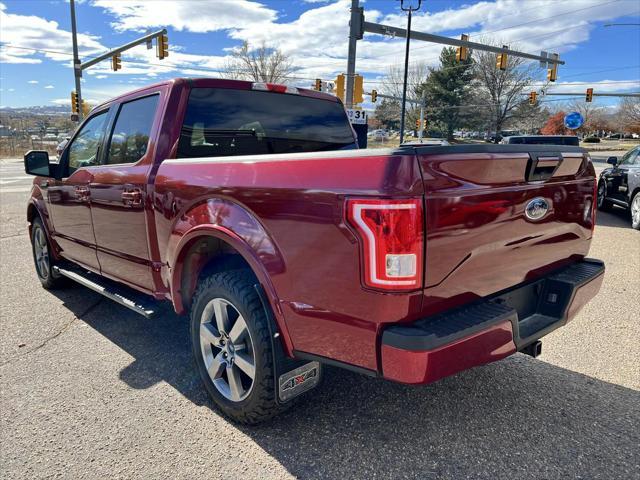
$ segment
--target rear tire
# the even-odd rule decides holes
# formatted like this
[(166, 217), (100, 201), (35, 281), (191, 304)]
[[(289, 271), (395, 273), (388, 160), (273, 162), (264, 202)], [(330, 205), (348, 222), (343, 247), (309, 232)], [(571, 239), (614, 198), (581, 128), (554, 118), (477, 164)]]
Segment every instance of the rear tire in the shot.
[(195, 361), (206, 390), (221, 411), (235, 421), (246, 424), (254, 424), (269, 419), (284, 409), (276, 400), (272, 347), (268, 322), (263, 306), (254, 287), (256, 282), (251, 272), (244, 270), (231, 270), (210, 275), (201, 280), (194, 296), (191, 312), (191, 338)]
[(640, 230), (640, 190), (634, 194), (634, 195), (631, 201), (630, 212), (631, 216), (632, 228), (637, 229), (635, 230)]
[(59, 274), (55, 272), (53, 268), (55, 264), (50, 254), (51, 248), (45, 228), (41, 219), (37, 215), (33, 222), (31, 230), (31, 236), (32, 250), (36, 272), (39, 280), (45, 289), (55, 289), (65, 285), (65, 279)]
[(602, 181), (598, 184), (597, 199), (597, 204), (598, 210), (605, 211), (611, 211), (613, 206), (612, 202), (606, 198), (606, 183)]

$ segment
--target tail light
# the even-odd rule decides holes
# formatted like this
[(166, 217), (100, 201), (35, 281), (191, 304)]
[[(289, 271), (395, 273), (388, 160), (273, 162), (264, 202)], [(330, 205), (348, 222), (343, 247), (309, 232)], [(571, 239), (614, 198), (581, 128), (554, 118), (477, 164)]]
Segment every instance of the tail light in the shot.
[(348, 199), (346, 205), (347, 222), (357, 231), (361, 243), (363, 270), (363, 281), (365, 285), (372, 288), (395, 291), (404, 291), (417, 289), (422, 287), (424, 241), (423, 226), (423, 212), (422, 199), (387, 200), (381, 199)]

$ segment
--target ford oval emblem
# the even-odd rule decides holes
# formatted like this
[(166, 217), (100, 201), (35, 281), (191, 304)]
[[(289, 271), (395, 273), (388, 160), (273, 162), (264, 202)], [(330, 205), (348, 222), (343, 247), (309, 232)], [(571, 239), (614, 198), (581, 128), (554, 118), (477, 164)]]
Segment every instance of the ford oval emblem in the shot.
[(531, 220), (538, 220), (544, 217), (547, 213), (549, 209), (549, 204), (544, 198), (540, 197), (536, 197), (527, 204), (525, 210), (526, 217)]

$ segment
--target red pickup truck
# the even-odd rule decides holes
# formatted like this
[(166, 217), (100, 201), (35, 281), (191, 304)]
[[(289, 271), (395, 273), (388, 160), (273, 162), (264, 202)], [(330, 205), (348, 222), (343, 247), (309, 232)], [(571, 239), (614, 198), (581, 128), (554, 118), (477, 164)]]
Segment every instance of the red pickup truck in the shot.
[(177, 79), (137, 90), (96, 107), (78, 129), (57, 162), (50, 162), (45, 151), (25, 154), (25, 172), (36, 175), (27, 213), (37, 274), (44, 288), (59, 287), (68, 277), (150, 318), (168, 301), (178, 314), (189, 314), (195, 361), (205, 386), (220, 409), (238, 422), (254, 423), (273, 415), (319, 383), (323, 363), (408, 384), (423, 384), (521, 351), (534, 356), (540, 352), (540, 338), (570, 320), (599, 291), (604, 271), (603, 262), (586, 258), (594, 229), (596, 179), (589, 155), (578, 147), (535, 145), (406, 146), (384, 150), (359, 150), (342, 103), (331, 95), (287, 86), (216, 79)]

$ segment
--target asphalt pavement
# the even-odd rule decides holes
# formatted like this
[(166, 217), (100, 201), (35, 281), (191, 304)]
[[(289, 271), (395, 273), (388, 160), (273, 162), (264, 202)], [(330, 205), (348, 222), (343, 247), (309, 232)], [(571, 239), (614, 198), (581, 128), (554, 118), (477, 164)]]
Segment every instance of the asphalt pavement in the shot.
[(25, 218), (25, 205), (31, 181), (23, 172), (20, 161), (0, 161), (0, 306), (2, 333), (0, 340), (0, 471), (3, 478), (257, 478), (340, 478), (625, 479), (640, 478), (640, 328), (638, 320), (640, 281), (640, 233), (631, 229), (625, 212), (600, 213), (590, 256), (605, 260), (607, 271), (601, 293), (568, 325), (543, 339), (543, 355), (536, 360), (520, 354), (496, 363), (467, 371), (428, 386), (410, 387), (327, 367), (324, 383), (292, 410), (263, 425), (239, 428), (220, 415), (208, 398), (192, 365), (186, 318), (168, 314), (149, 321), (78, 285), (50, 293), (40, 288), (33, 268)]

